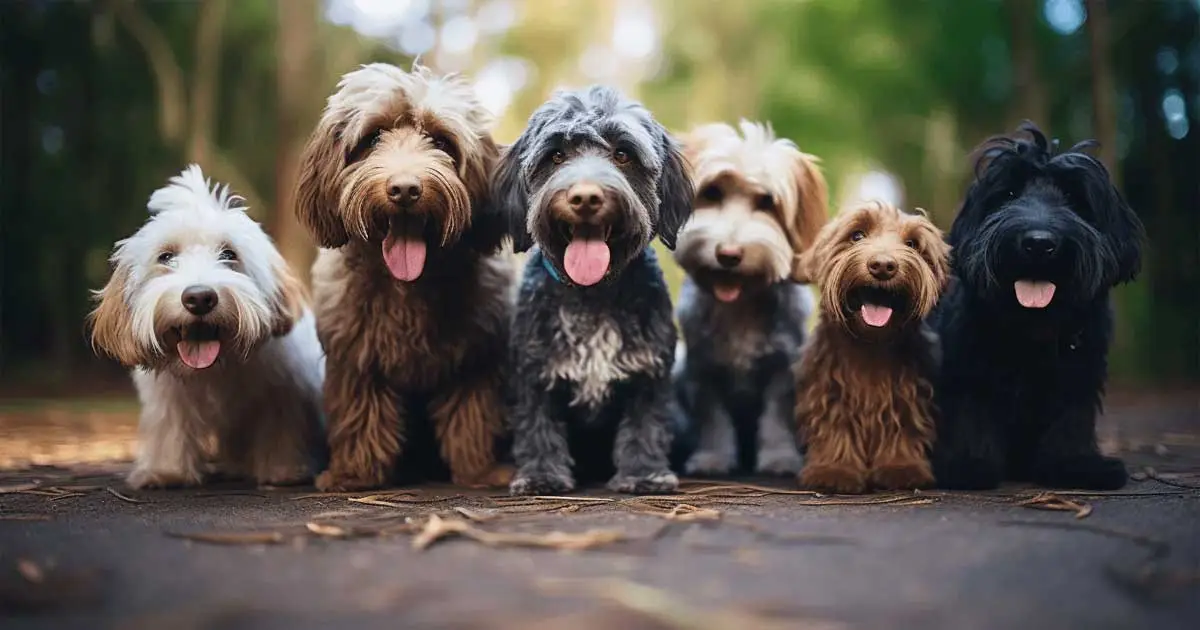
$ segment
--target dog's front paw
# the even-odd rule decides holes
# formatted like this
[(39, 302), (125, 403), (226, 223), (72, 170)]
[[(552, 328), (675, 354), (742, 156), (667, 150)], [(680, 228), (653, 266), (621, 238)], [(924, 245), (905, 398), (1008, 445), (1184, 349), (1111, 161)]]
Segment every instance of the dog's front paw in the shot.
[(1040, 461), (1035, 465), (1033, 478), (1036, 483), (1047, 487), (1094, 490), (1116, 490), (1121, 488), (1129, 481), (1125, 464), (1119, 459), (1107, 457), (1097, 454), (1085, 454)]
[(757, 455), (756, 472), (763, 475), (786, 476), (794, 476), (802, 469), (803, 461), (796, 449), (784, 447), (773, 448), (760, 450)]
[(551, 495), (568, 493), (574, 489), (575, 485), (574, 479), (569, 472), (540, 469), (533, 470), (522, 470), (516, 473), (509, 486), (509, 493), (514, 496), (528, 496)]
[(608, 482), (607, 486), (611, 491), (633, 494), (664, 494), (676, 491), (679, 483), (676, 475), (672, 471), (665, 470), (642, 476), (617, 474)]
[(496, 464), (482, 473), (471, 475), (462, 475), (452, 474), (452, 482), (456, 485), (473, 488), (501, 488), (510, 485), (514, 477), (515, 470), (510, 464)]
[(800, 485), (810, 490), (840, 494), (858, 494), (864, 492), (867, 486), (867, 476), (864, 471), (846, 465), (834, 464), (814, 465), (810, 464), (801, 471), (799, 478)]
[(293, 464), (291, 465), (278, 465), (268, 466), (258, 471), (256, 475), (256, 479), (259, 485), (282, 486), (300, 485), (306, 483), (312, 479), (312, 470), (306, 464)]
[(361, 490), (375, 489), (383, 485), (383, 479), (359, 477), (334, 473), (329, 469), (317, 476), (314, 485), (320, 492), (349, 492)]
[(924, 462), (894, 462), (875, 467), (871, 472), (870, 476), (871, 484), (876, 488), (882, 490), (911, 490), (930, 487), (935, 480), (928, 464)]
[(160, 489), (188, 487), (200, 485), (203, 479), (200, 473), (193, 471), (155, 470), (144, 468), (137, 468), (130, 472), (126, 479), (127, 485), (134, 489), (147, 489), (156, 488)]
[(691, 455), (685, 464), (685, 471), (688, 475), (707, 476), (723, 476), (728, 474), (735, 464), (733, 455), (711, 450), (698, 450)]

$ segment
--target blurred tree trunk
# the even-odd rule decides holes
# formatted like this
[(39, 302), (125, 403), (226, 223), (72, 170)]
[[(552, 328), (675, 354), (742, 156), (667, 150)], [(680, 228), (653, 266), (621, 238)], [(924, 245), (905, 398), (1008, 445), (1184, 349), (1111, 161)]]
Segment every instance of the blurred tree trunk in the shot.
[(214, 112), (222, 44), (223, 25), (228, 0), (208, 0), (201, 5), (195, 44), (195, 54), (196, 64), (191, 97), (191, 121), (187, 152), (189, 161), (205, 165), (211, 161)]
[(1086, 0), (1087, 14), (1086, 26), (1089, 38), (1092, 85), (1093, 119), (1094, 137), (1100, 142), (1099, 153), (1100, 159), (1109, 170), (1116, 184), (1120, 189), (1120, 177), (1117, 169), (1116, 148), (1116, 135), (1115, 89), (1111, 63), (1110, 34), (1110, 22), (1106, 0)]
[(294, 196), (300, 161), (300, 155), (306, 131), (301, 125), (309, 120), (309, 103), (320, 100), (311, 97), (311, 69), (314, 64), (314, 46), (319, 7), (317, 0), (290, 0), (276, 3), (279, 24), (277, 44), (278, 60), (277, 74), (278, 124), (275, 184), (276, 205), (271, 219), (272, 233), (277, 245), (285, 259), (296, 273), (307, 282), (314, 253), (313, 245), (307, 233), (297, 221), (294, 210)]
[(186, 160), (198, 162), (209, 176), (229, 185), (252, 209), (263, 210), (260, 197), (248, 178), (213, 144), (213, 137), (221, 39), (227, 0), (203, 0), (196, 37), (197, 64), (189, 102), (184, 74), (167, 37), (139, 3), (132, 0), (109, 0), (108, 5), (122, 25), (142, 48), (155, 79), (159, 96), (159, 123), (163, 141), (169, 146), (175, 146)]
[(1036, 0), (1008, 0), (1004, 6), (1009, 18), (1012, 62), (1014, 73), (1014, 85), (1017, 95), (1014, 105), (1016, 109), (1012, 114), (1014, 124), (1027, 119), (1045, 128), (1050, 124), (1045, 87), (1040, 77), (1037, 51), (1036, 28), (1038, 21), (1038, 7), (1040, 3)]

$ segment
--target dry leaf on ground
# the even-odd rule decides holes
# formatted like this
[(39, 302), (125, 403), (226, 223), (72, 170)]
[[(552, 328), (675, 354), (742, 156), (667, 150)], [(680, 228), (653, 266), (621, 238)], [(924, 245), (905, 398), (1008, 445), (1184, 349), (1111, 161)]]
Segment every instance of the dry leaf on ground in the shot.
[(423, 550), (438, 540), (455, 535), (466, 537), (488, 546), (517, 546), (551, 548), (563, 550), (581, 550), (614, 543), (625, 539), (624, 533), (616, 530), (590, 530), (578, 533), (555, 531), (540, 534), (522, 533), (492, 532), (482, 530), (472, 525), (468, 521), (457, 519), (444, 519), (436, 514), (430, 514), (419, 533), (413, 538), (412, 545), (414, 549)]

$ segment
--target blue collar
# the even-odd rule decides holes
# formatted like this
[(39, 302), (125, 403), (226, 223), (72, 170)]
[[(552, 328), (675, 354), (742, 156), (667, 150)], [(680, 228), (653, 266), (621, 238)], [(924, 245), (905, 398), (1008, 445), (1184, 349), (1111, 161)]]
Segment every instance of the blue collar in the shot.
[[(537, 252), (541, 257), (542, 265), (548, 274), (558, 283), (571, 285), (572, 283), (565, 280), (554, 266), (544, 251)], [(640, 256), (653, 255), (652, 246), (648, 245)]]

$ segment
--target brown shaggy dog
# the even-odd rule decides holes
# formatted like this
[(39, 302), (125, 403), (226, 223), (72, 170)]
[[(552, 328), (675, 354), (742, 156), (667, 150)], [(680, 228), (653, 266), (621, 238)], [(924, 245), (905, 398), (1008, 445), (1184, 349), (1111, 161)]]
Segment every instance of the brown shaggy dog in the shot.
[(842, 493), (859, 493), (868, 489), (908, 489), (929, 486), (934, 482), (927, 453), (934, 439), (932, 378), (937, 359), (936, 340), (923, 323), (948, 280), (948, 249), (939, 230), (923, 215), (907, 214), (883, 202), (873, 201), (845, 209), (823, 229), (802, 262), (808, 274), (820, 287), (820, 320), (798, 365), (796, 414), (802, 441), (807, 444), (806, 463), (798, 478), (805, 488)]
[[(329, 422), (330, 466), (317, 480), (318, 489), (329, 491), (376, 487), (388, 482), (408, 443), (406, 458), (446, 465), (455, 484), (507, 485), (509, 468), (496, 466), (496, 443), (504, 425), (502, 392), (510, 313), (511, 259), (498, 252), (504, 232), (489, 200), (489, 175), (499, 154), (488, 129), (492, 121), (467, 82), (456, 76), (438, 77), (421, 66), (408, 73), (394, 66), (377, 62), (344, 75), (304, 150), (298, 193), (297, 215), (324, 248), (313, 266), (313, 280), (319, 336), (326, 353), (325, 407)], [(434, 440), (441, 461), (430, 453)]]

